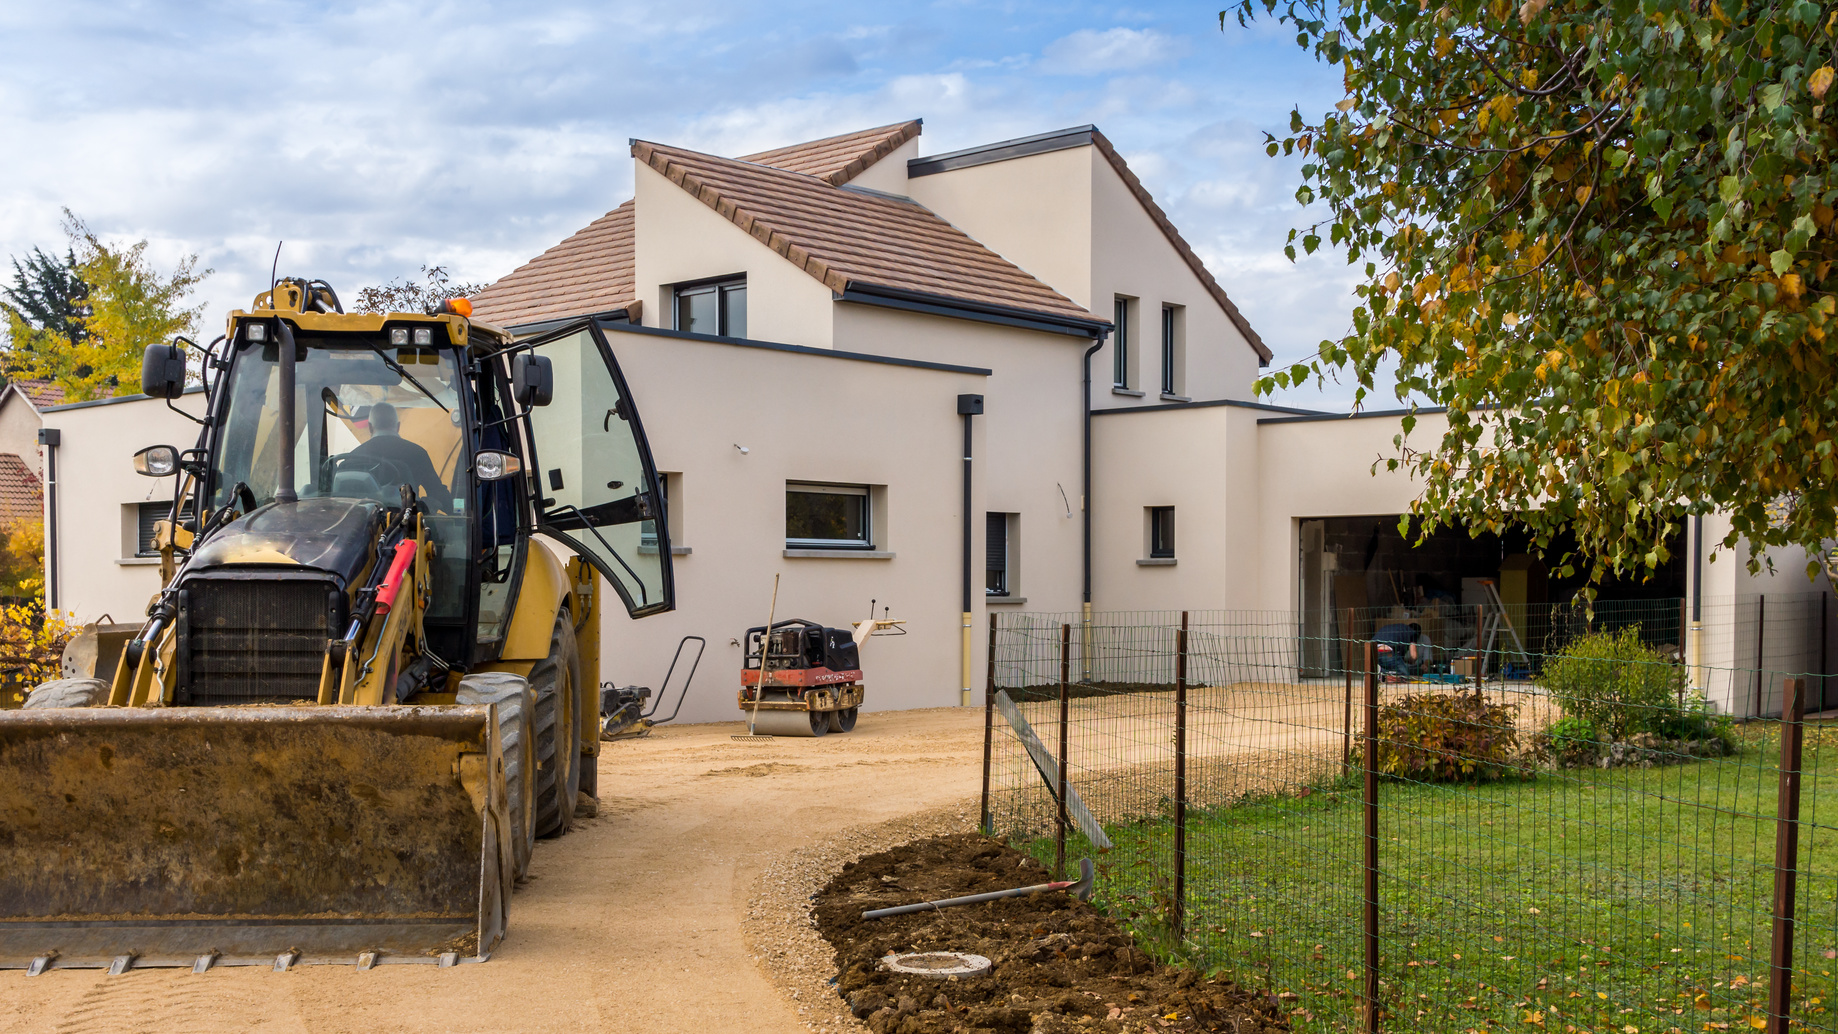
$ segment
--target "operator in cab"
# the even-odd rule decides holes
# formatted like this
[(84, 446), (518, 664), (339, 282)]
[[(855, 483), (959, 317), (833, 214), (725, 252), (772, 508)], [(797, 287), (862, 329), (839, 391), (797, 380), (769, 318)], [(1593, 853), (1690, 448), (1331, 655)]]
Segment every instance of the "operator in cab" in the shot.
[(368, 421), (370, 436), (348, 454), (354, 458), (383, 460), (399, 471), (404, 483), (420, 490), (428, 503), (440, 512), (452, 512), (452, 495), (435, 468), (427, 451), (420, 445), (401, 436), (399, 415), (394, 405), (380, 401), (369, 408)]

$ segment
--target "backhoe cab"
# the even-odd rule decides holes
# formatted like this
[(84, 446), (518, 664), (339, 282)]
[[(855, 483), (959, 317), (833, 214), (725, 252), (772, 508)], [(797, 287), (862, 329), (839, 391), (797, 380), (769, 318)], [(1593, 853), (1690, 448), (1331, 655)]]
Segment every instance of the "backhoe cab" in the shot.
[[(194, 447), (149, 446), (134, 457), (140, 474), (174, 478), (173, 518), (159, 527), (163, 582), (140, 627), (90, 632), (66, 654), (66, 678), (34, 690), (25, 710), (0, 715), (0, 823), (15, 833), (0, 844), (0, 967), (13, 966), (436, 961), (486, 957), (503, 932), (510, 886), (527, 864), (533, 838), (567, 831), (581, 790), (594, 791), (601, 578), (635, 618), (673, 608), (671, 556), (656, 472), (636, 409), (603, 333), (588, 320), (523, 340), (471, 318), (463, 299), (437, 314), (347, 314), (323, 281), (284, 280), (229, 317), (225, 335), (200, 352), (209, 393)], [(190, 350), (183, 340), (147, 349), (142, 391), (173, 406), (183, 393)], [(566, 562), (531, 541), (539, 534), (573, 554)]]

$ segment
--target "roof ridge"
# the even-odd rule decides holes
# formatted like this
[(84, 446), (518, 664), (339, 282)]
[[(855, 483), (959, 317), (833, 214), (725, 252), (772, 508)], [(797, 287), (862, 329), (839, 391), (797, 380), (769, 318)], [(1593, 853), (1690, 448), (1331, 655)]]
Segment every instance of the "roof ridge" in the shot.
[[(835, 186), (843, 185), (922, 132), (922, 118), (904, 121), (753, 153), (732, 160), (809, 175)], [(857, 138), (867, 147), (848, 151), (846, 162), (826, 153)]]

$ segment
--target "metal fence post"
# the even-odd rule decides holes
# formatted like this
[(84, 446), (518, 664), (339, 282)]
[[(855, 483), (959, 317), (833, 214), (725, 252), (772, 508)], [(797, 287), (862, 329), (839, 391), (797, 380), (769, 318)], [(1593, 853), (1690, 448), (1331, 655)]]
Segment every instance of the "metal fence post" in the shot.
[(1380, 1014), (1379, 997), (1379, 948), (1378, 875), (1379, 854), (1377, 745), (1378, 739), (1378, 680), (1375, 668), (1375, 647), (1371, 641), (1364, 645), (1363, 665), (1365, 721), (1362, 751), (1364, 775), (1363, 800), (1365, 842), (1364, 847), (1363, 927), (1365, 964), (1364, 1013), (1364, 1034), (1378, 1034)]
[(1787, 1034), (1792, 990), (1795, 894), (1797, 879), (1797, 856), (1805, 679), (1786, 679), (1782, 726), (1774, 878), (1770, 977), (1767, 1028), (1769, 1034)]
[(1062, 624), (1060, 659), (1060, 691), (1057, 806), (1055, 879), (1064, 879), (1065, 870), (1065, 850), (1069, 812), (1067, 807), (1070, 679), (1070, 624)]
[(994, 698), (996, 691), (996, 658), (998, 631), (998, 614), (992, 611), (989, 615), (989, 633), (983, 752), (982, 785), (980, 831), (989, 836), (994, 835), (990, 796), (992, 763)]
[(1184, 939), (1186, 886), (1187, 782), (1187, 683), (1188, 631), (1184, 627), (1176, 632), (1175, 741), (1175, 787), (1174, 904), (1173, 931), (1177, 941)]

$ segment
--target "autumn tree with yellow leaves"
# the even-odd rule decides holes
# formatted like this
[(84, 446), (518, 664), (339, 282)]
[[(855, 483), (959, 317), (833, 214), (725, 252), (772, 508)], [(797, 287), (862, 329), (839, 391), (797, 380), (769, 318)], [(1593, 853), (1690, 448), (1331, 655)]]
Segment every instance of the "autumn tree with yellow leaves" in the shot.
[[(136, 392), (144, 347), (191, 331), (203, 306), (185, 307), (181, 301), (212, 271), (196, 269), (196, 255), (181, 260), (170, 274), (155, 271), (146, 254), (148, 243), (144, 240), (124, 247), (107, 244), (79, 218), (65, 210), (65, 230), (69, 240), (67, 263), (47, 263), (37, 252), (24, 270), (15, 260), (16, 284), (0, 305), (7, 333), (4, 363), (7, 377), (49, 380), (61, 386), (72, 402)], [(61, 299), (45, 297), (58, 292), (81, 293), (76, 297)], [(49, 301), (50, 305), (22, 304), (30, 300)]]
[(1364, 273), (1348, 334), (1321, 344), (1318, 357), (1266, 376), (1264, 390), (1347, 371), (1367, 398), (1382, 360), (1397, 362), (1396, 394), (1448, 408), (1448, 430), (1432, 445), (1401, 438), (1388, 465), (1419, 477), (1421, 527), (1527, 525), (1545, 546), (1568, 527), (1594, 574), (1640, 574), (1667, 560), (1666, 540), (1690, 515), (1724, 511), (1752, 567), (1769, 546), (1798, 545), (1822, 556), (1838, 534), (1838, 326), (1835, 321), (1833, 145), (1838, 8), (1805, 0), (1626, 0), (1566, 3), (1555, 0), (1245, 0), (1225, 18), (1274, 17), (1295, 29), (1297, 44), (1344, 70), (1346, 98), (1316, 119), (1294, 111), (1288, 136), (1267, 139), (1269, 153), (1304, 155), (1298, 200), (1325, 209), (1319, 222), (1292, 232), (1287, 252), (1338, 249)]

